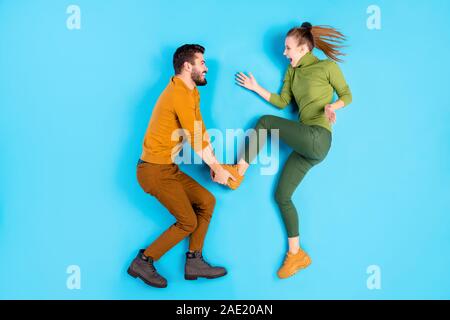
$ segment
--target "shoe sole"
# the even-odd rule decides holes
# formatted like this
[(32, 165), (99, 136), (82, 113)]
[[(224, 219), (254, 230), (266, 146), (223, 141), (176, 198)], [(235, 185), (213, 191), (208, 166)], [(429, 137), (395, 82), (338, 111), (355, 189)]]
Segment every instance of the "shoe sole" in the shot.
[(230, 189), (235, 190), (240, 187), (240, 186), (242, 183), (243, 179), (240, 181), (239, 182), (230, 180), (231, 181), (227, 182), (227, 185)]
[(129, 268), (128, 267), (127, 273), (134, 278), (138, 278), (148, 285), (153, 287), (160, 288), (165, 288), (167, 287), (167, 283), (166, 285), (162, 285), (151, 283), (142, 277), (138, 274), (134, 272)]
[(228, 183), (227, 185), (231, 190), (235, 190), (240, 186), (240, 182), (239, 185), (235, 186), (237, 185), (230, 185), (230, 183)]
[(186, 275), (185, 273), (185, 280), (197, 280), (199, 278), (213, 279), (225, 276), (227, 273), (226, 271), (224, 274), (213, 276), (202, 276), (190, 275)]

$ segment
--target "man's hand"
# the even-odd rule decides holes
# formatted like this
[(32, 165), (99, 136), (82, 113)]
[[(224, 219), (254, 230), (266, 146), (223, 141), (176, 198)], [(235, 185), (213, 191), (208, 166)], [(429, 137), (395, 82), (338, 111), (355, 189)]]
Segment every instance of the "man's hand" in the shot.
[(236, 181), (236, 179), (231, 173), (224, 169), (223, 168), (220, 164), (218, 164), (211, 167), (211, 169), (210, 174), (213, 181), (226, 186), (229, 178), (235, 181)]

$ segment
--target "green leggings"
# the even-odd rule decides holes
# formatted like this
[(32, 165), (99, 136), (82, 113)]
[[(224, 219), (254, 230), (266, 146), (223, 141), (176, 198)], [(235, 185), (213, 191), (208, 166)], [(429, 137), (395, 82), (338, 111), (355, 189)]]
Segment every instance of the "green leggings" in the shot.
[[(326, 156), (331, 146), (332, 137), (331, 132), (321, 126), (301, 124), (297, 121), (293, 121), (270, 115), (265, 115), (260, 118), (255, 128), (257, 133), (261, 129), (267, 129), (269, 134), (271, 129), (279, 129), (279, 138), (285, 143), (293, 149), (282, 171), (275, 193), (275, 199), (281, 212), (284, 223), (287, 231), (288, 237), (295, 237), (299, 235), (299, 227), (297, 211), (291, 199), (293, 193), (302, 180), (306, 173), (315, 165), (321, 162)], [(250, 143), (245, 145), (244, 160), (250, 164), (256, 156), (263, 145), (265, 141), (260, 141), (260, 134), (250, 137)], [(256, 148), (249, 148), (249, 144), (254, 143), (256, 139)]]

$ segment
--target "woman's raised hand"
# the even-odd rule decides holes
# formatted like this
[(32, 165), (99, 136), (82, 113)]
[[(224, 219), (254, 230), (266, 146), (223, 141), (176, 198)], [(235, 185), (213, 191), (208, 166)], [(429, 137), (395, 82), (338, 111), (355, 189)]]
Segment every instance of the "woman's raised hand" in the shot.
[(241, 86), (249, 90), (254, 91), (257, 89), (258, 85), (258, 84), (255, 78), (252, 74), (253, 73), (249, 73), (249, 76), (248, 76), (241, 72), (240, 72), (235, 75), (235, 77), (236, 83)]

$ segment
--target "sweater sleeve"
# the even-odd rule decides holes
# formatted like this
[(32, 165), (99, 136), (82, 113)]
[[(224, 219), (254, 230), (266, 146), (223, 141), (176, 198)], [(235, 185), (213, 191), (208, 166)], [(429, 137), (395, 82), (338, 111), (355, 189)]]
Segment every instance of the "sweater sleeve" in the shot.
[(173, 101), (174, 109), (182, 128), (184, 129), (188, 136), (188, 140), (192, 148), (197, 152), (202, 150), (209, 145), (208, 139), (203, 139), (204, 134), (206, 130), (203, 121), (199, 108), (195, 106), (195, 101), (190, 97), (179, 93), (174, 96)]
[(350, 89), (348, 85), (340, 68), (336, 62), (331, 61), (329, 69), (329, 75), (328, 73), (330, 83), (336, 92), (340, 100), (342, 100), (346, 106), (352, 102), (352, 94)]
[(292, 92), (291, 88), (292, 74), (293, 70), (291, 66), (289, 66), (286, 72), (284, 77), (282, 89), (280, 94), (272, 93), (271, 94), (269, 100), (270, 103), (275, 106), (281, 109), (285, 107), (291, 102), (292, 98)]

